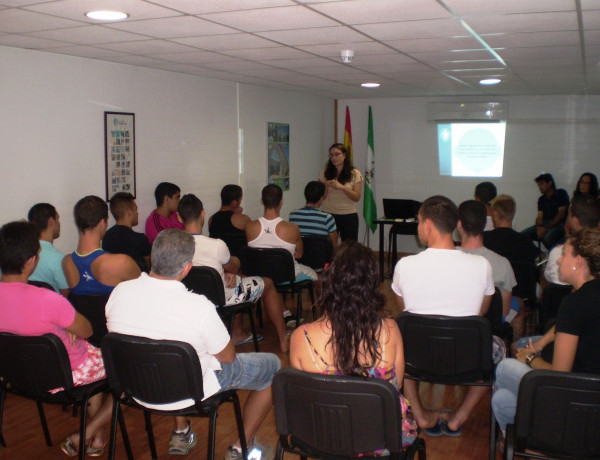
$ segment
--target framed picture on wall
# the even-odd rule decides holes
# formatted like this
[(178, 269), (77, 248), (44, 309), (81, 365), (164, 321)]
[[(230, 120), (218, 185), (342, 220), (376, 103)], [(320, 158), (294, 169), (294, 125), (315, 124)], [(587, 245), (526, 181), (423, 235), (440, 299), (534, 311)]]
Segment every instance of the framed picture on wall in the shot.
[(128, 192), (132, 194), (135, 199), (136, 195), (135, 156), (135, 113), (104, 112), (105, 156), (106, 186), (106, 198), (108, 202), (115, 193), (122, 192)]
[(280, 186), (284, 190), (289, 190), (290, 181), (289, 160), (289, 124), (269, 122), (267, 131), (268, 137), (268, 184), (273, 183)]

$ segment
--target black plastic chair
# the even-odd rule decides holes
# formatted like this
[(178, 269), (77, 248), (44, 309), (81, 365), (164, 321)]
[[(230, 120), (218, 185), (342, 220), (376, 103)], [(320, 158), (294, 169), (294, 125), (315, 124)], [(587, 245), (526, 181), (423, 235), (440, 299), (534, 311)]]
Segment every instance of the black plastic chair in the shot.
[(28, 280), (28, 284), (43, 288), (48, 289), (52, 291), (54, 291), (54, 289), (49, 283), (42, 281), (32, 280)]
[(211, 238), (215, 238), (223, 240), (227, 246), (229, 250), (231, 255), (239, 258), (241, 253), (241, 248), (247, 246), (247, 239), (245, 233), (211, 233), (210, 236)]
[[(600, 459), (600, 375), (581, 374), (542, 370), (535, 370), (526, 374), (521, 381), (519, 388), (515, 423), (507, 425), (504, 459), (511, 460), (514, 455), (540, 459), (556, 458), (565, 459)], [(526, 449), (546, 454), (546, 456), (527, 453)]]
[[(479, 316), (455, 317), (402, 313), (396, 318), (403, 339), (405, 362), (405, 378), (420, 381), (449, 385), (488, 386), (492, 385), (494, 367), (492, 357), (492, 337), (490, 324), (488, 320)], [(490, 460), (495, 458), (496, 429), (494, 416), (490, 406)]]
[(217, 312), (226, 323), (228, 331), (231, 335), (234, 316), (237, 314), (247, 314), (249, 318), (251, 329), (254, 339), (255, 352), (259, 352), (259, 347), (256, 327), (253, 314), (253, 310), (255, 305), (253, 302), (246, 302), (234, 305), (225, 306), (225, 295), (223, 281), (220, 275), (214, 268), (205, 266), (194, 266), (182, 281), (184, 285), (195, 293), (205, 295), (217, 308)]
[(315, 300), (313, 285), (313, 280), (307, 280), (296, 282), (295, 275), (294, 260), (290, 252), (284, 249), (264, 248), (256, 248), (244, 247), (241, 253), (241, 271), (245, 274), (251, 276), (262, 276), (271, 278), (278, 292), (283, 293), (290, 293), (297, 296), (296, 325), (300, 324), (302, 313), (302, 290), (308, 290), (311, 299), (313, 319), (316, 317)]
[(303, 244), (303, 255), (299, 262), (312, 268), (318, 273), (322, 271), (327, 263), (331, 262), (333, 255), (333, 245), (329, 236), (320, 235), (307, 235), (301, 237)]
[(559, 306), (563, 298), (571, 293), (573, 289), (571, 285), (562, 285), (551, 283), (546, 286), (542, 292), (539, 313), (539, 323), (543, 326), (550, 320), (556, 318)]
[(487, 312), (484, 316), (490, 322), (492, 333), (503, 339), (503, 340), (508, 351), (509, 350), (514, 336), (512, 327), (510, 323), (502, 322), (503, 316), (503, 302), (501, 293), (498, 287), (496, 288), (491, 300), (490, 306)]
[(332, 376), (305, 372), (290, 368), (282, 368), (273, 379), (273, 391), (276, 426), (279, 437), (277, 448), (277, 459), (282, 460), (285, 451), (301, 456), (324, 459), (356, 459), (359, 454), (368, 453), (380, 449), (388, 449), (392, 459), (412, 458), (418, 449), (420, 460), (426, 460), (425, 440), (419, 438), (407, 449), (402, 448), (402, 416), (397, 389), (385, 380), (356, 377)]
[(108, 331), (106, 325), (105, 306), (109, 298), (110, 294), (94, 295), (78, 295), (71, 292), (68, 296), (68, 299), (76, 310), (90, 322), (94, 333), (86, 340), (96, 347), (100, 347), (101, 340)]
[[(2, 433), (2, 426), (4, 402), (7, 391), (36, 401), (38, 410), (47, 446), (52, 446), (43, 406), (43, 402), (64, 405), (72, 405), (81, 408), (79, 434), (80, 432), (79, 459), (84, 460), (86, 452), (85, 436), (87, 419), (87, 409), (89, 398), (101, 392), (109, 390), (106, 379), (85, 385), (73, 386), (72, 372), (67, 351), (61, 340), (55, 334), (47, 334), (40, 336), (23, 336), (0, 332), (0, 440), (3, 446), (6, 446)], [(53, 394), (49, 391), (63, 387), (63, 390)], [(32, 452), (32, 457), (36, 455)]]
[[(194, 348), (189, 343), (167, 340), (157, 340), (114, 333), (108, 333), (102, 341), (102, 351), (108, 382), (114, 398), (109, 449), (109, 458), (114, 460), (116, 436), (116, 422), (120, 412), (120, 404), (126, 404), (143, 410), (152, 458), (156, 459), (157, 455), (150, 413), (159, 413), (165, 415), (184, 415), (210, 418), (207, 459), (214, 460), (217, 412), (221, 404), (228, 402), (233, 403), (236, 417), (238, 433), (245, 459), (247, 452), (241, 409), (236, 390), (222, 391), (202, 401), (204, 396), (201, 364)], [(138, 403), (140, 401), (155, 405), (171, 403), (188, 399), (194, 400), (192, 406), (179, 410), (166, 410), (150, 409)], [(123, 436), (126, 447), (130, 449), (126, 431)]]

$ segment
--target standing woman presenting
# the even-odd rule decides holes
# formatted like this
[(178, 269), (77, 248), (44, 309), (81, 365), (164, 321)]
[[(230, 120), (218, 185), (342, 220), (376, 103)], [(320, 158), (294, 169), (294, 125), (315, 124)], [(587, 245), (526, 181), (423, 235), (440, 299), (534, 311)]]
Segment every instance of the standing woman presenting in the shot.
[(359, 170), (352, 166), (346, 147), (340, 143), (334, 143), (329, 150), (329, 159), (318, 180), (326, 184), (325, 198), (322, 204), (322, 210), (333, 215), (342, 241), (351, 240), (358, 240), (359, 221), (355, 203), (360, 200), (361, 194), (362, 176)]

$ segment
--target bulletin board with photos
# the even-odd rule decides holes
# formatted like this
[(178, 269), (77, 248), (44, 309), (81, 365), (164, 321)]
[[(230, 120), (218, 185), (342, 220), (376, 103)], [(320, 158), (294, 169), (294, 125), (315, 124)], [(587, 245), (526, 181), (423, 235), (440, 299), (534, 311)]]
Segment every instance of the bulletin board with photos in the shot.
[(135, 113), (104, 112), (105, 144), (106, 186), (106, 196), (107, 202), (115, 194), (119, 192), (128, 192), (132, 194), (135, 199), (136, 195), (135, 160)]

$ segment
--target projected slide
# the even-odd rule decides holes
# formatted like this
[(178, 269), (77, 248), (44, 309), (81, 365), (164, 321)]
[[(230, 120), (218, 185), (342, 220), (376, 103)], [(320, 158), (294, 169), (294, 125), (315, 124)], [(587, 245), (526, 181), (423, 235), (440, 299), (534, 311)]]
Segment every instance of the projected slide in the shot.
[(438, 124), (438, 147), (440, 175), (447, 175), (461, 177), (502, 177), (506, 123), (501, 123), (464, 123)]

